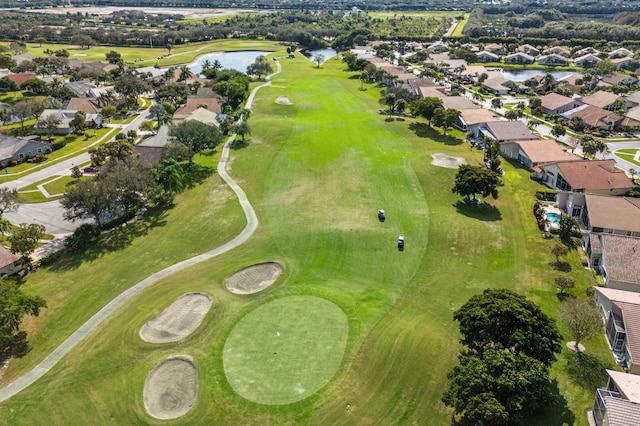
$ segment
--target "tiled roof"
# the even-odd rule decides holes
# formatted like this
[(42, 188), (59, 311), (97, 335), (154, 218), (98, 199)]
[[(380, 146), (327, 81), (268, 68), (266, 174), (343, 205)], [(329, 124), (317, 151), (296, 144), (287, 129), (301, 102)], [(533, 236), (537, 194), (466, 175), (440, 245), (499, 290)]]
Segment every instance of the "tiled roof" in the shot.
[(607, 414), (608, 426), (623, 426), (640, 425), (640, 404), (635, 403), (619, 398), (609, 396), (605, 396), (605, 403), (607, 408), (606, 413)]
[(539, 135), (534, 134), (522, 121), (495, 121), (493, 122), (488, 122), (487, 127), (498, 141), (505, 141), (526, 140), (539, 139)]
[(495, 115), (486, 109), (481, 108), (479, 109), (470, 109), (461, 111), (461, 117), (466, 125), (471, 125), (493, 121), (497, 119)]
[(603, 108), (616, 102), (620, 98), (621, 97), (613, 93), (601, 90), (591, 95), (581, 98), (581, 101), (586, 104), (598, 107)]
[(23, 72), (25, 73), (11, 74), (7, 75), (7, 78), (11, 80), (16, 83), (16, 85), (20, 86), (22, 84), (27, 81), (32, 80), (37, 78), (36, 75), (30, 72)]
[[(608, 234), (602, 233), (600, 236), (604, 258), (604, 267), (606, 270), (608, 280), (630, 283), (635, 284), (640, 284), (640, 238), (620, 235)], [(638, 337), (638, 349), (636, 361), (640, 363), (640, 334)], [(637, 328), (639, 334), (640, 332), (640, 307), (638, 307), (638, 321)]]
[(185, 116), (190, 114), (203, 105), (207, 105), (207, 109), (217, 113), (221, 113), (221, 104), (217, 98), (212, 98), (188, 97), (186, 104), (176, 110), (174, 116), (176, 115), (180, 116), (184, 115)]
[(541, 139), (537, 140), (529, 140), (517, 141), (515, 142), (533, 163), (546, 163), (576, 159), (576, 156), (566, 151), (563, 147), (553, 140), (549, 139)]
[(640, 232), (640, 199), (602, 195), (586, 194), (586, 203), (589, 216), (589, 222), (592, 227), (607, 229), (613, 229), (627, 231)]
[(465, 96), (445, 96), (441, 98), (443, 103), (443, 107), (447, 109), (455, 109), (460, 111), (470, 109), (480, 109), (480, 106), (473, 103), (470, 99)]
[(94, 98), (71, 98), (66, 108), (70, 110), (77, 110), (82, 111), (88, 114), (96, 114), (100, 112), (101, 108), (97, 104)]
[(573, 99), (556, 93), (551, 93), (546, 95), (541, 98), (541, 107), (551, 110), (555, 110), (564, 106), (568, 104), (571, 104), (575, 102)]
[(15, 254), (11, 252), (8, 248), (1, 244), (0, 245), (0, 268), (3, 268), (13, 263), (21, 257), (19, 254)]
[(632, 189), (634, 185), (624, 172), (618, 172), (614, 170), (615, 164), (615, 160), (576, 160), (574, 161), (560, 162), (556, 163), (562, 174), (567, 181), (571, 186), (573, 190), (578, 190), (582, 189), (587, 191), (591, 190), (614, 189)]
[(618, 389), (625, 399), (635, 403), (640, 403), (640, 376), (638, 375), (607, 369), (606, 371)]
[(561, 115), (571, 118), (580, 116), (585, 124), (590, 127), (609, 127), (610, 122), (616, 122), (621, 121), (623, 117), (619, 115), (596, 106), (586, 104), (569, 111)]
[[(603, 295), (607, 299), (612, 302), (620, 302), (637, 305), (640, 305), (640, 293), (636, 292), (622, 290), (605, 287), (594, 287), (595, 291)], [(599, 238), (590, 238), (590, 240), (595, 240), (599, 241)], [(640, 376), (635, 376), (639, 378)]]

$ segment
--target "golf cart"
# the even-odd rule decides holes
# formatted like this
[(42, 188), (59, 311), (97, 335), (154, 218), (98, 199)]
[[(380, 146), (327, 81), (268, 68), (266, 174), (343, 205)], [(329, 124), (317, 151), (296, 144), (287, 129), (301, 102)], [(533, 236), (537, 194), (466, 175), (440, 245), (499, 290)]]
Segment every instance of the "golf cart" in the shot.
[(397, 242), (398, 250), (403, 252), (405, 243), (404, 236), (400, 235), (398, 238), (398, 244)]
[(378, 218), (380, 222), (384, 222), (386, 218), (384, 210), (379, 210), (378, 213)]

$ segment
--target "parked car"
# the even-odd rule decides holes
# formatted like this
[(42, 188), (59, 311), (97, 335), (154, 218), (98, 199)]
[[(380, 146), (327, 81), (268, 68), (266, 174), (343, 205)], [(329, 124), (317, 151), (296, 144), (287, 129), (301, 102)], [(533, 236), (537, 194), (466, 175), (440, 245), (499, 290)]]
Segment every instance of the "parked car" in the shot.
[(97, 168), (94, 166), (87, 166), (82, 169), (83, 172), (88, 173), (93, 173), (97, 172)]
[(386, 220), (385, 211), (383, 210), (379, 210), (378, 213), (378, 218), (380, 222), (384, 222)]

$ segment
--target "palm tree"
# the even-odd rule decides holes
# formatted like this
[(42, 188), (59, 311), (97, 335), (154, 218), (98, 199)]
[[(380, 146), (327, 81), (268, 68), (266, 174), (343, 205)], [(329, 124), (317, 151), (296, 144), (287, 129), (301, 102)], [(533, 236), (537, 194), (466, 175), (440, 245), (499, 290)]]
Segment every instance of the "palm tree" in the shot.
[(213, 61), (212, 68), (216, 70), (216, 71), (222, 69), (222, 65), (220, 61), (217, 59), (216, 59)]
[(246, 121), (242, 121), (236, 123), (232, 125), (231, 130), (231, 132), (241, 136), (243, 143), (245, 140), (245, 135), (251, 135), (251, 130), (247, 122)]
[(184, 171), (181, 165), (174, 159), (165, 159), (158, 165), (154, 171), (154, 176), (156, 180), (163, 188), (166, 194), (168, 193), (170, 204), (173, 204), (174, 200), (174, 191), (180, 191), (184, 185), (183, 181), (184, 175)]
[(202, 71), (207, 70), (212, 68), (212, 63), (207, 58), (202, 64)]
[(360, 76), (361, 87), (360, 88), (361, 91), (364, 90), (363, 83), (364, 85), (365, 80), (368, 81), (369, 79), (369, 75), (368, 71), (364, 70), (363, 70)]
[(187, 65), (184, 65), (180, 67), (180, 74), (177, 81), (181, 82), (185, 81), (190, 78), (194, 76), (193, 72), (189, 69)]
[(543, 81), (543, 87), (545, 92), (549, 92), (553, 90), (556, 81), (554, 76), (549, 72), (547, 72), (545, 76), (542, 81)]
[(117, 100), (117, 97), (114, 91), (111, 89), (101, 93), (100, 94), (96, 99), (97, 102), (100, 107), (102, 107), (115, 104)]

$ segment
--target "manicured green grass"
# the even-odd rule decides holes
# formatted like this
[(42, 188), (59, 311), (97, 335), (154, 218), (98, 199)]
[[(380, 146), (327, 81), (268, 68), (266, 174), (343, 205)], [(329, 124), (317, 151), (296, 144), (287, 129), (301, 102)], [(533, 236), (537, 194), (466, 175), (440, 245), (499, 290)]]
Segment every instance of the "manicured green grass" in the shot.
[[(557, 318), (560, 305), (553, 280), (556, 275), (549, 250), (555, 240), (538, 231), (532, 212), (535, 190), (539, 187), (520, 166), (503, 160), (504, 182), (499, 199), (477, 207), (450, 193), (455, 171), (431, 165), (431, 153), (460, 155), (473, 165), (482, 162), (482, 153), (413, 119), (377, 115), (379, 91), (370, 84), (365, 92), (339, 60), (329, 60), (320, 68), (303, 58), (282, 61), (284, 71), (257, 95), (251, 120), (253, 135), (247, 147), (231, 151), (230, 172), (238, 180), (255, 207), (261, 224), (253, 238), (238, 249), (164, 279), (132, 300), (38, 382), (2, 405), (4, 421), (13, 424), (67, 423), (157, 423), (145, 413), (142, 398), (143, 379), (159, 360), (180, 353), (194, 357), (200, 381), (198, 403), (175, 424), (368, 424), (449, 424), (451, 412), (440, 401), (448, 372), (456, 364), (460, 346), (452, 313), (471, 296), (491, 286), (518, 290), (542, 306), (547, 314)], [(225, 196), (221, 205), (214, 202), (229, 191), (214, 178), (180, 197), (178, 207), (164, 216), (146, 219), (140, 235), (127, 247), (114, 243), (111, 249), (65, 259), (62, 264), (41, 270), (28, 280), (24, 290), (44, 296), (50, 307), (41, 317), (26, 322), (34, 348), (24, 359), (12, 361), (6, 381), (11, 381), (41, 359), (110, 298), (154, 270), (230, 239), (244, 224), (233, 197)], [(237, 394), (224, 371), (225, 346), (241, 319), (286, 296), (313, 296), (331, 301), (347, 315), (349, 331), (341, 367), (328, 384), (304, 400), (281, 406), (254, 403)], [(186, 291), (201, 291), (213, 297), (214, 306), (197, 331), (182, 342), (158, 346), (142, 342), (138, 335), (141, 326)], [(544, 419), (532, 419), (531, 424), (586, 424), (585, 412), (593, 401), (593, 390), (570, 354), (563, 352), (552, 370), (564, 398), (550, 408)], [(253, 296), (231, 295), (224, 286), (224, 278), (242, 267), (264, 261), (280, 261), (285, 267), (284, 276), (272, 286)], [(571, 294), (581, 296), (595, 281), (574, 250), (566, 260), (577, 283)], [(614, 365), (602, 336), (585, 343), (590, 354), (597, 356), (588, 371)], [(406, 251), (398, 252), (394, 244), (401, 233), (407, 238)], [(382, 207), (387, 211), (387, 222), (378, 223), (375, 212)], [(275, 104), (278, 96), (287, 96), (294, 105)]]
[(456, 27), (453, 32), (452, 31), (451, 37), (455, 38), (459, 38), (463, 37), (463, 32), (462, 34), (465, 25), (466, 25), (469, 16), (468, 12), (464, 14), (464, 19), (458, 22)]
[(409, 17), (434, 18), (438, 18), (443, 17), (453, 18), (462, 14), (461, 12), (451, 11), (372, 11), (367, 14), (373, 18), (401, 18), (402, 16)]
[(339, 307), (325, 299), (307, 296), (291, 296), (279, 299), (259, 307), (241, 319), (233, 329), (226, 341), (223, 354), (224, 369), (228, 381), (235, 391), (250, 401), (270, 405), (288, 404), (308, 397), (327, 384), (340, 366), (347, 340), (348, 330), (347, 317)]
[(640, 167), (640, 162), (635, 160), (635, 157), (639, 149), (633, 148), (629, 148), (625, 149), (620, 149), (615, 151), (614, 154), (616, 156), (627, 161)]

